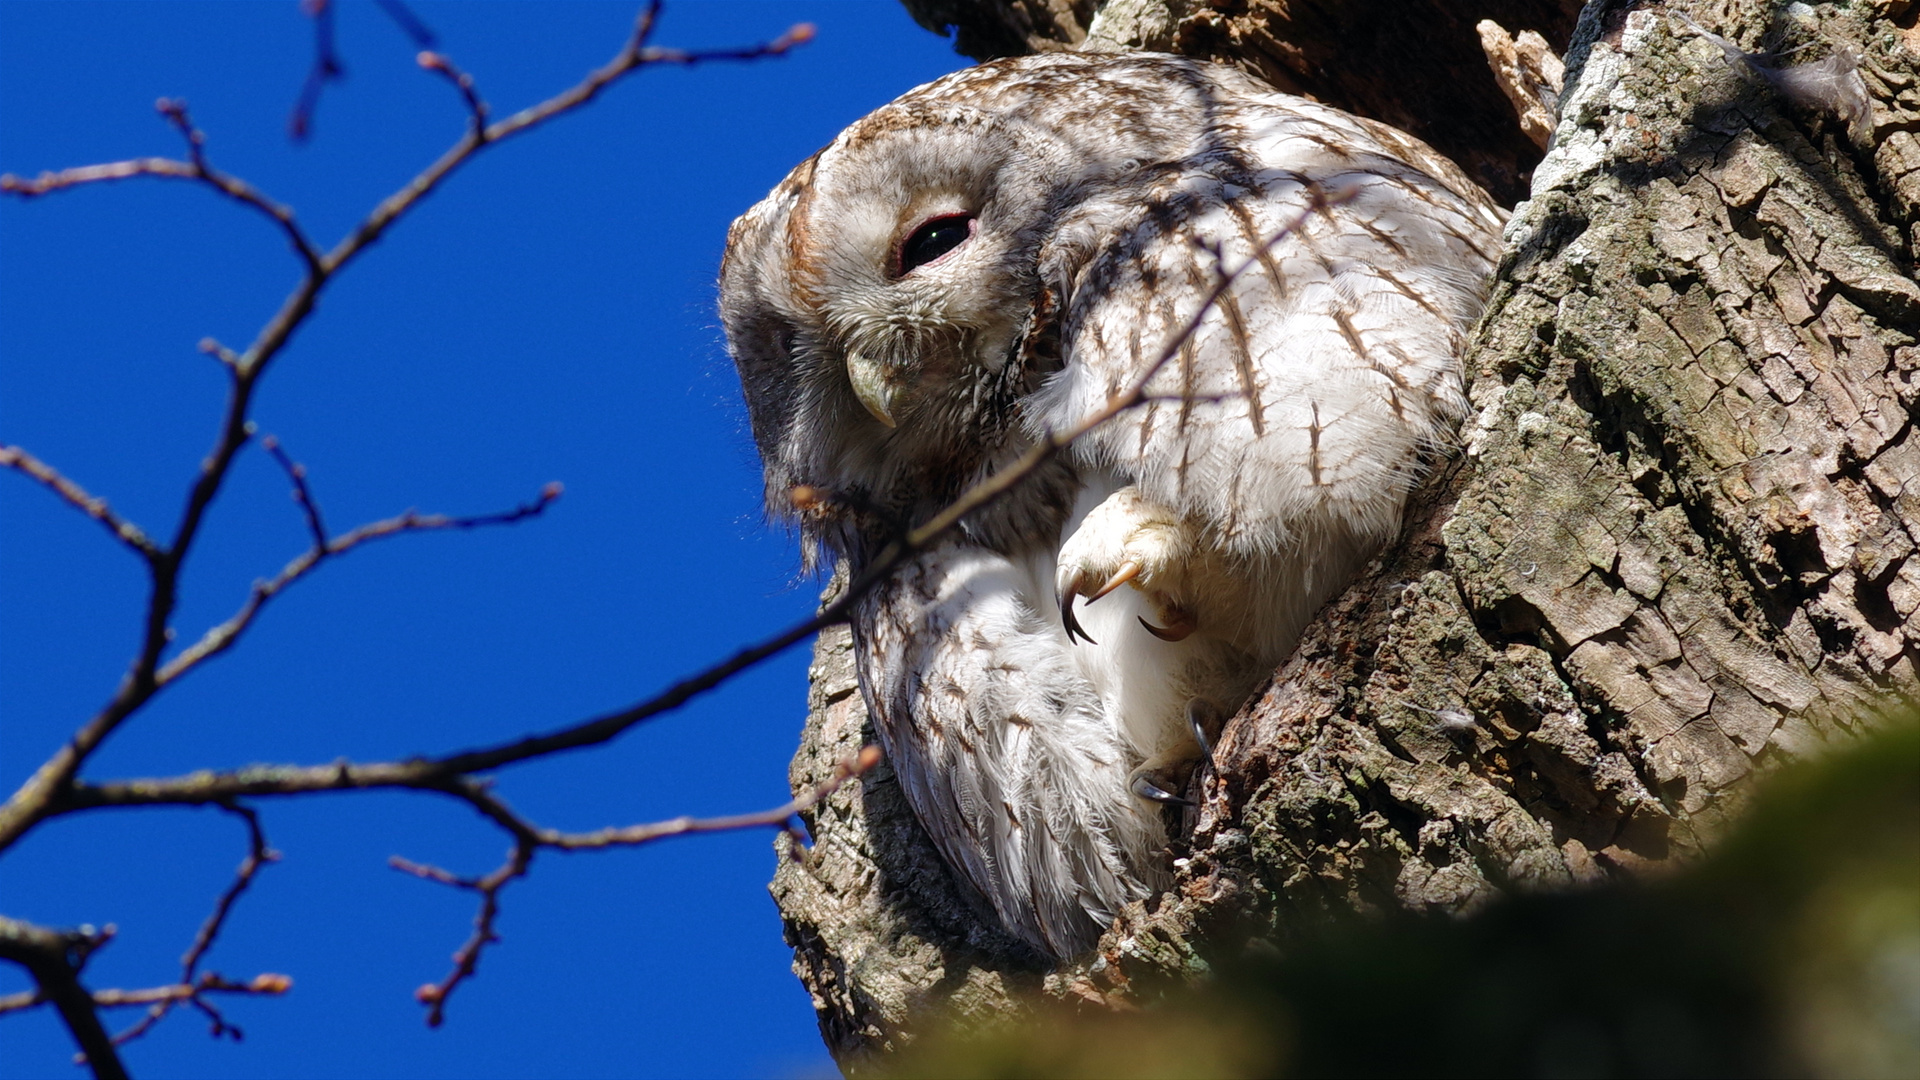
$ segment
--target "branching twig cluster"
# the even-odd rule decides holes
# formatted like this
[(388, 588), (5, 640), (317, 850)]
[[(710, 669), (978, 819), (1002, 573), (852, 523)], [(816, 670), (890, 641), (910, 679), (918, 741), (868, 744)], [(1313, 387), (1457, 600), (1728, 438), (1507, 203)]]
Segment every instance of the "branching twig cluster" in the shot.
[(453, 956), (453, 969), (439, 983), (425, 984), (416, 991), (416, 998), (429, 1007), (428, 1025), (440, 1026), (446, 1001), (455, 987), (475, 974), (483, 947), (499, 939), (494, 926), (499, 912), (499, 894), (509, 882), (526, 874), (539, 848), (578, 851), (640, 845), (672, 836), (737, 830), (758, 827), (783, 827), (795, 839), (793, 851), (798, 851), (796, 817), (835, 792), (847, 782), (864, 774), (881, 762), (879, 747), (870, 745), (840, 764), (831, 778), (787, 803), (766, 811), (706, 819), (685, 816), (659, 822), (580, 833), (566, 833), (533, 825), (483, 789), (461, 794), (515, 837), (504, 864), (484, 876), (470, 878), (396, 856), (388, 860), (396, 870), (480, 895), (473, 933)]
[[(983, 480), (929, 520), (903, 531), (871, 561), (840, 596), (817, 614), (678, 682), (643, 702), (543, 734), (445, 755), (387, 762), (257, 766), (160, 778), (96, 782), (80, 778), (81, 768), (106, 739), (159, 692), (235, 643), (269, 601), (327, 561), (366, 543), (405, 533), (509, 524), (538, 515), (561, 493), (556, 483), (514, 510), (469, 517), (405, 513), (337, 534), (330, 532), (304, 468), (271, 435), (258, 441), (286, 473), (312, 543), (271, 578), (256, 582), (236, 613), (169, 657), (181, 567), (236, 456), (256, 435), (248, 409), (261, 379), (334, 277), (477, 152), (585, 104), (618, 79), (642, 66), (775, 57), (810, 39), (813, 30), (804, 24), (769, 42), (737, 50), (689, 53), (648, 44), (660, 8), (657, 0), (643, 10), (628, 41), (612, 61), (553, 98), (494, 122), (471, 77), (438, 52), (422, 51), (420, 65), (454, 84), (471, 117), (466, 134), (412, 181), (382, 202), (340, 242), (324, 252), (309, 240), (292, 211), (207, 162), (205, 140), (180, 101), (162, 100), (157, 108), (187, 141), (188, 160), (149, 158), (63, 170), (31, 180), (0, 176), (0, 190), (28, 198), (100, 182), (148, 176), (199, 182), (275, 221), (303, 265), (302, 279), (249, 346), (239, 353), (210, 340), (201, 344), (229, 373), (229, 398), (214, 445), (191, 483), (181, 521), (169, 541), (157, 541), (47, 464), (15, 446), (0, 448), (0, 466), (26, 474), (102, 525), (147, 564), (151, 584), (139, 651), (113, 698), (0, 807), (0, 852), (51, 818), (106, 807), (214, 804), (244, 818), (250, 833), (249, 855), (187, 953), (178, 983), (150, 990), (87, 992), (78, 980), (86, 955), (106, 941), (111, 932), (57, 931), (0, 918), (0, 956), (30, 968), (40, 989), (18, 1001), (0, 1000), (0, 1011), (48, 1002), (57, 1005), (97, 1075), (124, 1074), (95, 1010), (144, 1003), (150, 1012), (119, 1038), (136, 1038), (183, 1001), (203, 1011), (219, 1033), (239, 1034), (206, 998), (213, 993), (280, 993), (290, 984), (283, 976), (265, 975), (241, 984), (198, 970), (239, 897), (272, 857), (255, 813), (239, 799), (355, 790), (400, 789), (442, 793), (467, 803), (513, 838), (508, 858), (492, 872), (471, 878), (396, 858), (396, 868), (480, 895), (474, 927), (447, 976), (417, 993), (437, 1025), (450, 992), (475, 973), (483, 947), (495, 940), (500, 891), (527, 871), (539, 849), (579, 851), (638, 845), (673, 835), (780, 826), (876, 764), (880, 753), (870, 746), (820, 787), (766, 812), (711, 819), (686, 819), (568, 834), (526, 821), (496, 796), (482, 774), (518, 762), (605, 742), (847, 618), (864, 595), (974, 512), (1018, 486), (1083, 435), (1130, 408), (1166, 397), (1147, 389), (1184, 348), (1239, 277), (1268, 254), (1264, 246), (1229, 270), (1216, 252), (1217, 282), (1182, 328), (1130, 384), (1082, 422), (1039, 439), (1011, 464)], [(1346, 196), (1317, 190), (1310, 205), (1267, 246)], [(331, 56), (330, 30), (321, 29), (321, 59)], [(832, 500), (834, 492), (795, 492), (795, 497)], [(315, 0), (317, 22), (327, 8)]]
[[(470, 774), (488, 763), (465, 754), (388, 783), (362, 784), (350, 766), (339, 766), (328, 780), (315, 783), (310, 769), (299, 782), (258, 784), (260, 769), (94, 788), (78, 777), (85, 763), (119, 728), (169, 685), (235, 644), (272, 599), (330, 559), (370, 542), (407, 533), (509, 524), (540, 514), (561, 492), (551, 484), (529, 503), (495, 514), (459, 517), (410, 511), (335, 535), (328, 530), (304, 469), (271, 437), (260, 441), (287, 473), (312, 543), (271, 578), (256, 582), (235, 614), (176, 651), (172, 618), (177, 607), (183, 566), (238, 454), (256, 437), (250, 407), (262, 379), (332, 280), (404, 215), (485, 147), (571, 112), (641, 66), (778, 56), (810, 38), (812, 29), (802, 25), (770, 42), (735, 50), (693, 52), (656, 48), (649, 43), (661, 7), (657, 0), (644, 8), (620, 53), (571, 89), (493, 124), (472, 79), (438, 53), (422, 52), (422, 65), (451, 79), (473, 118), (466, 134), (413, 180), (387, 198), (332, 248), (324, 250), (309, 237), (292, 210), (209, 162), (206, 135), (193, 124), (185, 102), (161, 98), (155, 108), (185, 140), (185, 159), (142, 158), (44, 173), (34, 179), (0, 176), (0, 191), (27, 199), (105, 182), (150, 177), (199, 183), (273, 221), (301, 263), (302, 277), (277, 311), (242, 352), (208, 338), (200, 348), (221, 363), (228, 376), (228, 398), (214, 443), (189, 486), (182, 516), (171, 537), (157, 539), (51, 465), (21, 447), (0, 446), (0, 467), (26, 475), (101, 525), (144, 563), (150, 581), (138, 651), (113, 696), (0, 807), (0, 851), (5, 851), (47, 820), (91, 806), (214, 803), (246, 818), (253, 841), (246, 862), (188, 951), (178, 983), (146, 990), (88, 992), (79, 981), (86, 958), (110, 939), (112, 931), (61, 931), (0, 918), (0, 957), (21, 964), (35, 977), (36, 991), (0, 1000), (0, 1013), (50, 1002), (58, 1007), (96, 1075), (125, 1075), (114, 1045), (146, 1031), (176, 1005), (188, 1002), (209, 1017), (216, 1034), (239, 1034), (208, 1000), (209, 993), (282, 993), (289, 980), (271, 975), (240, 984), (199, 968), (237, 900), (271, 856), (253, 811), (218, 790), (234, 783), (256, 795), (388, 786), (447, 792), (466, 798), (517, 835), (539, 833), (500, 806)], [(331, 6), (324, 0), (310, 0), (318, 44), (315, 67), (294, 114), (295, 135), (305, 134), (322, 85), (342, 72), (333, 46)], [(106, 1036), (97, 1009), (147, 1004), (150, 1013), (116, 1040)], [(402, 4), (381, 4), (425, 51), (434, 39)], [(652, 828), (661, 836), (688, 830), (665, 822)], [(537, 750), (497, 758), (499, 764), (539, 754)]]
[[(314, 59), (288, 121), (289, 134), (296, 142), (303, 141), (311, 134), (313, 119), (326, 84), (345, 78), (346, 71), (337, 53), (333, 5), (330, 0), (302, 0), (302, 9), (313, 21), (315, 36)], [(375, 5), (392, 20), (418, 49), (432, 49), (437, 37), (401, 0), (375, 0)]]

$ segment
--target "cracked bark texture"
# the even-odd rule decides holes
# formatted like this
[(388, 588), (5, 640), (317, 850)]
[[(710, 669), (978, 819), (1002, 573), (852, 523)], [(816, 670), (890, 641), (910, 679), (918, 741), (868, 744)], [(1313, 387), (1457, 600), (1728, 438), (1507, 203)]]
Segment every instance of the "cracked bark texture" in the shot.
[[(1920, 441), (1913, 424), (1920, 387), (1920, 296), (1912, 261), (1920, 235), (1920, 10), (1897, 1), (1789, 5), (1746, 0), (1640, 5), (1615, 0), (1587, 5), (1567, 50), (1567, 85), (1554, 142), (1512, 220), (1492, 302), (1466, 359), (1476, 413), (1455, 456), (1410, 507), (1406, 537), (1324, 612), (1288, 663), (1223, 734), (1169, 893), (1125, 912), (1091, 958), (1050, 972), (968, 909), (883, 770), (815, 811), (813, 856), (781, 865), (772, 886), (829, 1046), (848, 1072), (861, 1072), (943, 1014), (982, 1019), (1017, 1014), (1032, 991), (1100, 1005), (1250, 948), (1280, 948), (1317, 917), (1397, 908), (1467, 913), (1500, 896), (1641, 874), (1700, 852), (1741, 809), (1748, 778), (1847, 737), (1889, 703), (1920, 699)], [(1850, 126), (1816, 101), (1797, 104), (1673, 16), (1682, 11), (1751, 52), (1811, 44), (1795, 62), (1852, 50), (1873, 105)], [(824, 779), (838, 759), (869, 740), (844, 632), (821, 637), (811, 715), (792, 773), (796, 791)]]

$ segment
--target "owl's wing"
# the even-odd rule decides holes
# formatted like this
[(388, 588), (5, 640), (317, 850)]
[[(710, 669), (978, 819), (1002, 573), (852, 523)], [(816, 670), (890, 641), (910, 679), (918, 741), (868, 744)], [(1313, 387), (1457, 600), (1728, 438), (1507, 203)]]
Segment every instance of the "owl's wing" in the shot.
[[(1154, 500), (1213, 526), (1224, 547), (1255, 555), (1289, 550), (1304, 536), (1349, 536), (1375, 544), (1392, 533), (1422, 457), (1444, 441), (1465, 408), (1457, 361), (1498, 249), (1500, 211), (1425, 147), (1387, 128), (1291, 98), (1267, 95), (1251, 106), (1222, 105), (1215, 144), (1187, 159), (1150, 168), (1107, 191), (1095, 191), (1067, 217), (1042, 255), (1039, 269), (1058, 313), (1064, 368), (1028, 401), (1029, 425), (1063, 430), (1124, 392), (1171, 347), (1173, 352), (1148, 385), (1150, 400), (1102, 426), (1075, 446), (1081, 465), (1113, 469)], [(1246, 267), (1184, 342), (1180, 335), (1222, 275)]]
[(982, 548), (956, 542), (925, 553), (868, 597), (853, 627), (862, 689), (906, 798), (947, 862), (1017, 935), (1044, 952), (1067, 957), (1090, 947), (1125, 902), (1144, 896), (1155, 873), (1132, 863), (1153, 844), (1150, 822), (1128, 805), (1126, 753), (1092, 689), (1064, 651), (1061, 630), (1033, 601), (1037, 581), (1050, 581), (1051, 559), (1043, 555), (1045, 574)]

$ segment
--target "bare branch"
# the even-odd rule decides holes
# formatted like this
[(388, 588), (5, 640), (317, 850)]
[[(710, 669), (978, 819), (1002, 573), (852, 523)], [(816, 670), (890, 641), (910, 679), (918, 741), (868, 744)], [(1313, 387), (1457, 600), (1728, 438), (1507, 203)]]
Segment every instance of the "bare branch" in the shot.
[(290, 137), (297, 142), (303, 142), (311, 132), (312, 120), (325, 84), (344, 77), (344, 68), (339, 62), (336, 49), (332, 6), (329, 0), (302, 0), (302, 8), (315, 22), (315, 56), (288, 122)]
[(687, 65), (717, 61), (742, 61), (782, 55), (795, 47), (810, 42), (817, 32), (811, 23), (799, 23), (790, 28), (785, 34), (769, 42), (738, 49), (695, 51), (650, 47), (641, 49), (639, 60), (641, 64), (660, 63)]
[(142, 176), (154, 176), (172, 179), (199, 179), (192, 164), (168, 158), (149, 157), (103, 164), (68, 168), (57, 172), (47, 171), (32, 179), (23, 178), (11, 173), (0, 175), (0, 190), (24, 198), (31, 198), (86, 184), (127, 179)]
[[(84, 762), (126, 718), (143, 706), (170, 679), (226, 647), (272, 594), (312, 568), (309, 564), (344, 548), (320, 550), (296, 560), (274, 581), (258, 586), (240, 613), (162, 669), (161, 658), (173, 636), (169, 621), (176, 606), (181, 567), (237, 453), (251, 437), (250, 404), (260, 378), (312, 311), (322, 289), (353, 259), (484, 146), (529, 129), (588, 102), (618, 78), (650, 62), (687, 62), (694, 55), (650, 57), (642, 53), (659, 8), (657, 1), (643, 9), (632, 35), (615, 58), (571, 89), (485, 129), (476, 126), (421, 174), (381, 203), (355, 229), (324, 256), (306, 258), (308, 272), (242, 355), (219, 352), (233, 378), (217, 439), (190, 488), (185, 509), (171, 543), (152, 562), (152, 586), (139, 653), (110, 701), (0, 807), (0, 850), (4, 850), (46, 816), (56, 794), (68, 786)], [(0, 178), (0, 189), (29, 196), (87, 181), (149, 175), (202, 180), (273, 214), (297, 239), (302, 234), (264, 198), (246, 198), (253, 189), (193, 162), (143, 159), (52, 174), (37, 182)], [(410, 516), (401, 527), (369, 527), (341, 539), (348, 546), (394, 532), (422, 528), (475, 527), (488, 519), (431, 521)], [(322, 44), (318, 75), (339, 70), (331, 51), (331, 15), (326, 0), (308, 0)], [(812, 32), (798, 28), (771, 43), (702, 58), (735, 59), (784, 53), (809, 38)], [(191, 131), (183, 109), (176, 123)]]
[(484, 140), (489, 107), (477, 92), (471, 75), (461, 70), (445, 54), (424, 50), (417, 55), (417, 62), (421, 68), (443, 75), (460, 92), (471, 114), (473, 128)]
[(216, 359), (231, 372), (237, 372), (241, 357), (212, 337), (205, 337), (199, 343), (198, 347), (201, 352)]
[(772, 41), (739, 49), (696, 52), (650, 49), (644, 44), (650, 35), (660, 7), (659, 0), (652, 0), (639, 16), (629, 40), (612, 61), (595, 70), (573, 88), (483, 128), (470, 129), (470, 133), (400, 191), (385, 199), (359, 227), (325, 256), (326, 270), (335, 272), (376, 239), (399, 217), (434, 189), (482, 147), (512, 137), (590, 102), (611, 84), (640, 67), (658, 63), (691, 64), (706, 61), (749, 60), (782, 55), (812, 39), (814, 32), (809, 24), (799, 24)]
[(325, 553), (329, 543), (329, 533), (325, 526), (321, 513), (308, 485), (306, 467), (292, 460), (275, 436), (269, 435), (262, 440), (262, 447), (282, 468), (287, 475), (293, 487), (293, 498), (300, 507), (308, 525), (316, 549)]
[(324, 561), (369, 543), (409, 533), (472, 529), (516, 523), (542, 514), (563, 492), (562, 484), (548, 483), (534, 500), (505, 511), (473, 516), (423, 515), (411, 510), (396, 516), (363, 525), (329, 540), (305, 479), (305, 469), (278, 451), (275, 456), (288, 468), (295, 485), (295, 497), (304, 510), (316, 544), (295, 558), (271, 579), (256, 582), (236, 614), (209, 630), (160, 669), (155, 676), (156, 689), (167, 686), (204, 661), (233, 647), (268, 602), (316, 569)]
[(264, 214), (277, 223), (287, 235), (291, 245), (311, 272), (318, 268), (319, 253), (298, 223), (291, 209), (270, 199), (246, 182), (216, 169), (209, 164), (204, 151), (207, 136), (192, 124), (185, 100), (162, 97), (156, 103), (156, 110), (171, 123), (187, 142), (194, 177), (221, 193)]
[(304, 232), (290, 208), (271, 199), (250, 184), (211, 166), (204, 153), (206, 135), (192, 124), (184, 100), (161, 97), (154, 107), (186, 139), (189, 161), (150, 157), (43, 173), (31, 181), (9, 174), (0, 177), (0, 190), (27, 199), (87, 184), (122, 180), (144, 176), (197, 181), (215, 191), (268, 217), (285, 233), (293, 249), (310, 271), (318, 269), (319, 252)]
[(203, 175), (208, 165), (204, 153), (205, 134), (193, 126), (189, 117), (185, 100), (162, 97), (156, 101), (155, 109), (179, 131), (187, 143), (191, 164)]
[(215, 1037), (228, 1033), (237, 1039), (242, 1035), (203, 995), (209, 992), (279, 995), (291, 987), (290, 977), (270, 973), (259, 975), (249, 983), (234, 983), (213, 972), (199, 973), (199, 965), (220, 934), (235, 905), (263, 866), (281, 857), (269, 847), (256, 811), (230, 802), (221, 807), (245, 821), (249, 839), (248, 851), (229, 886), (224, 890), (184, 956), (179, 981), (171, 986), (139, 991), (98, 991), (93, 994), (96, 1006), (150, 1004), (147, 1015), (112, 1038), (115, 1045), (123, 1045), (144, 1035), (178, 1004), (191, 1003), (209, 1017)]
[(376, 6), (394, 22), (419, 49), (431, 49), (437, 41), (435, 33), (403, 3), (398, 0), (375, 0)]
[[(237, 983), (209, 973), (191, 985), (177, 984), (131, 990), (107, 989), (92, 992), (93, 1004), (98, 1008), (122, 1008), (154, 1005), (163, 1002), (178, 1002), (205, 994), (237, 994), (257, 996), (278, 996), (291, 988), (291, 980), (282, 975), (264, 974), (247, 983)], [(0, 996), (0, 1015), (39, 1007), (48, 1001), (38, 990)], [(113, 1040), (117, 1045), (126, 1041), (130, 1036), (124, 1033)]]
[(102, 1080), (124, 1080), (128, 1074), (100, 1020), (94, 1000), (78, 979), (89, 955), (110, 940), (114, 931), (111, 926), (99, 931), (87, 926), (71, 931), (57, 931), (0, 915), (0, 958), (24, 966), (35, 980), (40, 998), (54, 1003), (96, 1077)]
[(851, 779), (865, 774), (880, 763), (883, 754), (877, 745), (867, 745), (856, 755), (840, 762), (832, 777), (783, 805), (758, 812), (703, 819), (686, 816), (659, 822), (599, 830), (590, 833), (568, 834), (543, 831), (539, 834), (542, 844), (566, 850), (588, 850), (637, 845), (672, 836), (740, 830), (761, 827), (785, 826), (789, 821), (831, 795)]
[(396, 869), (451, 886), (478, 893), (481, 898), (472, 933), (456, 952), (452, 971), (438, 984), (424, 984), (415, 991), (415, 998), (428, 1006), (427, 1025), (437, 1027), (444, 1023), (446, 999), (460, 984), (476, 974), (479, 958), (485, 946), (499, 940), (495, 925), (499, 910), (499, 895), (506, 884), (527, 872), (536, 848), (535, 844), (523, 838), (516, 838), (507, 861), (494, 871), (478, 879), (459, 878), (437, 868), (415, 864), (397, 857), (389, 861)]
[[(24, 450), (5, 448), (1, 463), (35, 477), (146, 557), (152, 581), (139, 651), (112, 699), (0, 807), (0, 850), (5, 850), (48, 816), (71, 811), (79, 768), (118, 727), (171, 681), (234, 644), (269, 600), (325, 560), (373, 540), (408, 532), (505, 524), (539, 514), (560, 492), (550, 484), (537, 501), (503, 513), (463, 518), (410, 512), (330, 538), (302, 469), (273, 442), (267, 448), (288, 472), (314, 544), (273, 579), (256, 584), (238, 612), (164, 665), (183, 567), (237, 454), (254, 435), (249, 406), (262, 376), (310, 314), (331, 279), (480, 149), (586, 104), (621, 76), (648, 64), (750, 59), (781, 54), (811, 38), (811, 27), (799, 26), (774, 41), (741, 49), (705, 53), (651, 49), (646, 45), (659, 10), (658, 0), (644, 8), (620, 54), (571, 89), (491, 126), (471, 79), (442, 58), (422, 62), (451, 79), (467, 101), (472, 122), (466, 135), (399, 191), (380, 202), (356, 228), (324, 254), (307, 237), (290, 211), (245, 182), (216, 170), (206, 158), (206, 136), (193, 125), (184, 103), (162, 98), (156, 108), (186, 139), (188, 159), (144, 158), (44, 173), (34, 181), (0, 176), (0, 191), (28, 198), (88, 184), (143, 177), (194, 180), (275, 220), (301, 258), (306, 273), (242, 354), (207, 339), (201, 348), (222, 361), (232, 381), (215, 442), (189, 487), (183, 514), (169, 544), (162, 547)], [(85, 952), (105, 940), (0, 919), (0, 955), (29, 966), (41, 988), (36, 998), (56, 1004), (98, 1075), (125, 1075), (95, 1011), (102, 1004), (150, 1004), (150, 1015), (123, 1036), (136, 1037), (182, 1000), (207, 1013), (217, 1034), (235, 1031), (203, 995), (207, 992), (279, 993), (288, 985), (283, 976), (263, 976), (248, 984), (234, 984), (213, 973), (193, 975), (238, 897), (268, 857), (256, 820), (226, 797), (171, 799), (162, 793), (161, 802), (214, 802), (247, 816), (255, 846), (183, 961), (183, 979), (176, 986), (91, 996), (77, 982)], [(323, 84), (343, 73), (334, 48), (332, 9), (328, 0), (305, 0), (316, 26), (316, 60), (291, 121), (296, 139), (305, 136)], [(454, 792), (499, 819), (512, 817), (461, 770), (430, 763), (408, 786)], [(493, 893), (524, 869), (524, 859), (497, 870), (468, 960), (446, 987), (471, 974), (481, 946), (491, 937)], [(431, 35), (397, 2), (382, 7), (425, 46)], [(344, 765), (333, 788), (360, 786)], [(515, 831), (516, 845), (531, 854), (526, 827)], [(28, 998), (15, 994), (0, 1005), (28, 1008)], [(700, 830), (694, 822), (663, 833)]]
[(280, 854), (269, 847), (256, 811), (237, 804), (227, 804), (224, 809), (242, 819), (248, 831), (249, 846), (247, 854), (236, 871), (235, 878), (216, 903), (215, 909), (201, 927), (188, 951), (182, 958), (182, 983), (194, 982), (200, 962), (216, 940), (239, 897), (245, 892), (260, 869), (270, 862), (278, 861)]
[(840, 763), (832, 777), (784, 804), (764, 811), (707, 819), (684, 817), (658, 822), (573, 835), (540, 828), (513, 813), (481, 784), (473, 781), (440, 789), (470, 803), (513, 835), (514, 842), (506, 860), (492, 872), (479, 878), (461, 877), (443, 869), (394, 856), (388, 862), (396, 869), (426, 880), (479, 894), (481, 899), (470, 936), (454, 954), (454, 968), (439, 982), (417, 988), (415, 997), (429, 1008), (427, 1023), (435, 1028), (443, 1022), (446, 1002), (453, 990), (475, 975), (483, 948), (499, 940), (495, 925), (499, 913), (501, 892), (512, 880), (526, 875), (538, 848), (549, 847), (567, 851), (594, 850), (643, 844), (673, 836), (767, 827), (788, 828), (789, 821), (826, 798), (850, 780), (871, 770), (883, 759), (879, 747), (870, 745)]
[(150, 563), (161, 556), (157, 546), (139, 527), (118, 516), (103, 499), (91, 495), (57, 470), (21, 448), (9, 445), (0, 447), (0, 466), (11, 468), (38, 481), (80, 512), (102, 524), (113, 536)]

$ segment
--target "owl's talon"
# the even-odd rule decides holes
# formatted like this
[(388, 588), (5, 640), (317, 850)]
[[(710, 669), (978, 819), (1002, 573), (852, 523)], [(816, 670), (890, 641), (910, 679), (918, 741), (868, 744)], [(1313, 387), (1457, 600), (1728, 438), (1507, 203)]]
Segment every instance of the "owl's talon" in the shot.
[(1087, 598), (1086, 602), (1090, 604), (1099, 600), (1136, 577), (1143, 571), (1142, 565), (1136, 561), (1127, 560), (1112, 576)]
[(1194, 806), (1191, 801), (1158, 786), (1147, 773), (1141, 773), (1132, 780), (1131, 787), (1133, 794), (1144, 799), (1163, 804), (1185, 806)]
[(1193, 735), (1200, 752), (1200, 759), (1208, 770), (1212, 770), (1214, 766), (1211, 741), (1202, 722), (1199, 699), (1189, 703), (1187, 710), (1187, 718)]
[(1153, 636), (1167, 642), (1179, 642), (1191, 635), (1198, 626), (1191, 614), (1176, 610), (1169, 613), (1174, 616), (1170, 621), (1171, 625), (1163, 627), (1150, 623), (1143, 617), (1137, 618), (1141, 625)]
[(1097, 645), (1096, 641), (1082, 628), (1072, 610), (1076, 592), (1069, 590), (1060, 601), (1061, 618), (1070, 644), (1074, 644), (1074, 639), (1076, 635), (1090, 645)]

